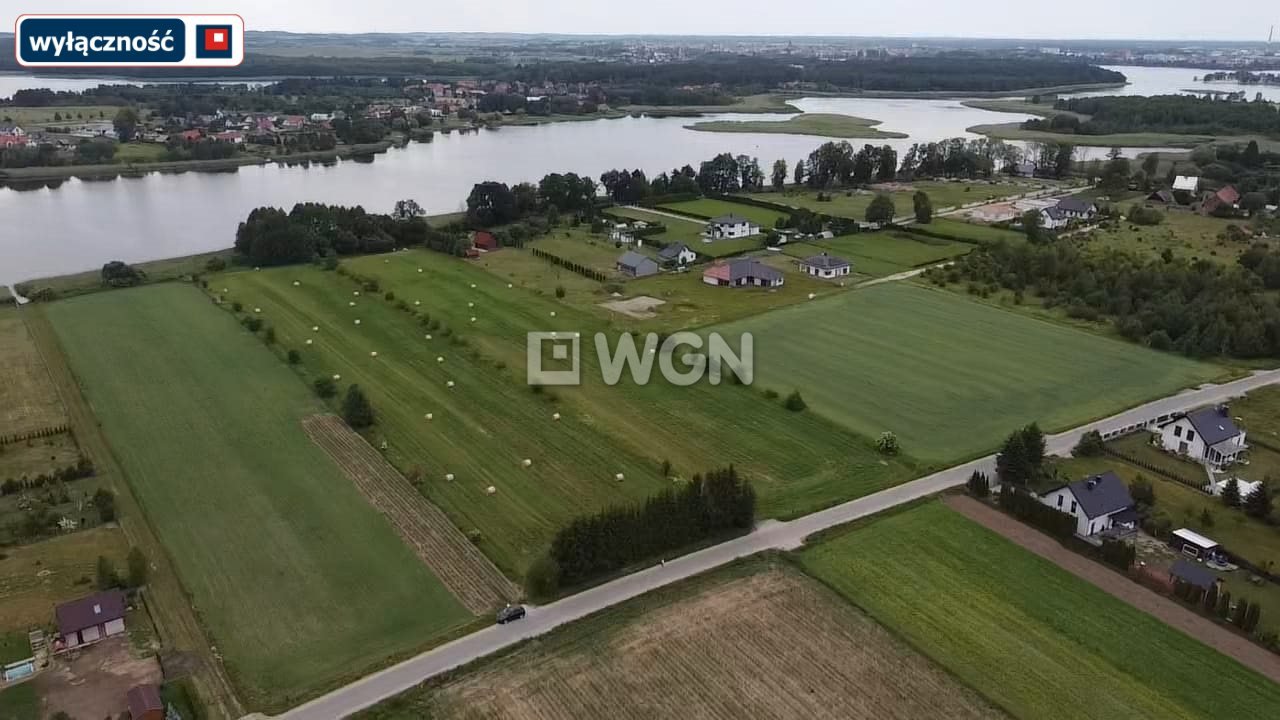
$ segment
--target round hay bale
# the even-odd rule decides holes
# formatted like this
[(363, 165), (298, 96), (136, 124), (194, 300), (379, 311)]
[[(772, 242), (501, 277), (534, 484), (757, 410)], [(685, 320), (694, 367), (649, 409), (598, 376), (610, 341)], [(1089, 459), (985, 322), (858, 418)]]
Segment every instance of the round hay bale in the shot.
[(313, 332), (317, 332), (320, 330), (319, 326), (312, 326), (312, 328), (311, 328)]
[(430, 421), (433, 420), (433, 413), (426, 413), (424, 416), (426, 420)]
[(475, 289), (477, 287), (475, 283), (471, 283), (470, 286), (471, 289)]
[(447, 381), (446, 386), (449, 388), (453, 388), (455, 385), (454, 381), (451, 380)]
[(423, 337), (427, 340), (431, 340), (432, 339), (432, 335), (431, 334), (427, 334)]
[(557, 338), (557, 332), (555, 331), (551, 331), (550, 333), (550, 337), (555, 338)]
[(423, 268), (417, 268), (417, 272), (419, 273), (423, 273), (424, 272)]
[(223, 293), (227, 293), (229, 292), (228, 288), (224, 287), (223, 286), (222, 291)]
[(477, 319), (475, 316), (471, 316), (469, 321), (473, 323), (477, 321)]
[(473, 308), (475, 304), (474, 302), (468, 302), (468, 308)]
[(335, 373), (332, 377), (333, 381), (337, 381), (341, 379), (341, 375)]
[(295, 288), (296, 287), (300, 286), (300, 282), (295, 280), (292, 284)]
[(261, 313), (262, 311), (260, 307), (255, 307), (254, 310), (255, 313)]
[(453, 473), (447, 473), (445, 476), (446, 481), (452, 481), (456, 478), (455, 477)]
[(487, 495), (492, 495), (496, 494), (496, 487), (492, 486), (488, 486), (485, 491)]
[(528, 458), (527, 458), (522, 461), (522, 466), (526, 468), (530, 467), (532, 464), (532, 460)]
[(620, 482), (626, 479), (623, 473), (617, 473), (615, 476), (615, 480)]
[(306, 345), (311, 345), (313, 344), (313, 340), (311, 339), (307, 339), (305, 342)]
[(349, 307), (355, 307), (356, 305), (357, 304), (353, 301), (349, 301)]
[(560, 413), (556, 412), (557, 413), (553, 413), (552, 419), (555, 421), (560, 421), (561, 417)]
[(557, 314), (556, 311), (550, 311), (550, 316), (552, 317), (556, 317)]
[(359, 325), (361, 324), (361, 320), (359, 319), (355, 319), (354, 322), (355, 325)]
[(415, 299), (414, 304), (415, 306), (419, 306), (421, 305), (420, 301), (416, 300)]
[(353, 296), (359, 296), (361, 292), (357, 291), (353, 291)]
[(258, 266), (253, 267), (254, 271), (259, 271), (260, 269), (260, 267)]
[(374, 358), (378, 357), (378, 352), (376, 351), (371, 351), (370, 354), (370, 356)]
[(443, 356), (437, 356), (436, 360), (438, 363), (442, 363), (445, 361), (444, 360)]
[(816, 295), (815, 293), (809, 293), (808, 295), (808, 299), (811, 300), (815, 299)]
[(389, 264), (389, 260), (384, 259), (384, 264)]
[(515, 286), (512, 285), (514, 284), (508, 283), (507, 287), (509, 288), (507, 289), (511, 289)]

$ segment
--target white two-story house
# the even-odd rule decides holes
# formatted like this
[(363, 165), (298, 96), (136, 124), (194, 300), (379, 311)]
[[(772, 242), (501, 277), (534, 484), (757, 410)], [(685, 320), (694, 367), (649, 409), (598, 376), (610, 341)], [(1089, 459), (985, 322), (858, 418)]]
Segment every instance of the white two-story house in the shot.
[(1246, 449), (1245, 432), (1237, 427), (1229, 416), (1229, 407), (1223, 406), (1203, 408), (1173, 418), (1158, 427), (1160, 443), (1166, 451), (1188, 457), (1195, 461), (1218, 467), (1231, 463)]
[(751, 223), (748, 219), (734, 214), (730, 214), (714, 218), (708, 223), (705, 235), (708, 240), (733, 239), (753, 236), (760, 233), (760, 227)]

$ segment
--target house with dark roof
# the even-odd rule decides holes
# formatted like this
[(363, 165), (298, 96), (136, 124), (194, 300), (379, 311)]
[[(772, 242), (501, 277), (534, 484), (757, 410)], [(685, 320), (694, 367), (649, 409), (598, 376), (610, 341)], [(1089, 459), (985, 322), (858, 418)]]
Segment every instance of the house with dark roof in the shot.
[(741, 258), (713, 265), (703, 272), (703, 283), (716, 286), (741, 287), (749, 286), (776, 287), (784, 285), (784, 277), (782, 272), (752, 258)]
[(729, 214), (710, 219), (704, 234), (708, 241), (723, 239), (732, 239), (753, 236), (760, 233), (760, 227), (751, 223), (747, 218), (733, 214)]
[(1138, 520), (1128, 488), (1115, 473), (1109, 471), (1063, 485), (1038, 495), (1040, 502), (1076, 518), (1077, 524), (1076, 534), (1081, 537), (1088, 538), (1107, 531), (1130, 530), (1136, 528)]
[(1208, 216), (1226, 210), (1232, 210), (1236, 209), (1241, 198), (1240, 194), (1233, 186), (1227, 186), (1215, 192), (1207, 195), (1202, 199), (1198, 211), (1201, 215)]
[(1177, 202), (1171, 190), (1160, 190), (1150, 194), (1146, 198), (1148, 202), (1158, 203), (1166, 205), (1173, 205)]
[(165, 720), (165, 707), (160, 694), (159, 689), (156, 685), (146, 684), (136, 686), (130, 689), (126, 695), (127, 706), (132, 720)]
[(1194, 603), (1207, 591), (1217, 584), (1218, 580), (1216, 575), (1197, 563), (1180, 558), (1169, 568), (1170, 580), (1176, 584), (1181, 583), (1191, 586), (1194, 595), (1189, 599)]
[(1090, 220), (1098, 211), (1097, 207), (1094, 203), (1075, 197), (1067, 197), (1061, 199), (1055, 207), (1058, 211), (1071, 220)]
[(1230, 416), (1228, 406), (1221, 406), (1204, 408), (1176, 416), (1157, 427), (1161, 445), (1166, 451), (1217, 467), (1233, 462), (1247, 449), (1244, 431), (1237, 427)]
[(125, 633), (126, 598), (124, 593), (118, 589), (93, 594), (84, 598), (59, 605), (54, 609), (60, 636), (55, 643), (55, 650), (66, 650), (93, 643), (108, 637)]
[(683, 266), (693, 262), (697, 258), (696, 253), (689, 248), (685, 243), (672, 243), (659, 251), (658, 255), (660, 263), (665, 266)]
[(616, 260), (616, 269), (623, 274), (632, 277), (643, 277), (658, 273), (660, 268), (653, 259), (634, 251), (627, 251)]
[(1064, 228), (1071, 222), (1072, 218), (1064, 211), (1056, 207), (1050, 207), (1041, 210), (1041, 224), (1045, 229), (1056, 230)]
[(806, 258), (798, 261), (798, 265), (801, 271), (811, 276), (826, 279), (831, 279), (846, 276), (851, 273), (851, 262), (824, 252), (819, 255)]

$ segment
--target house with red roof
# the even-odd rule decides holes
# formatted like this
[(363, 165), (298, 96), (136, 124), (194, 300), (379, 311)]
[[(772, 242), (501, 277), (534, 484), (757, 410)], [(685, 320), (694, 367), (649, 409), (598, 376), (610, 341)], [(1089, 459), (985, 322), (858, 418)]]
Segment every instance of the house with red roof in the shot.
[(1232, 186), (1227, 186), (1214, 193), (1207, 195), (1200, 204), (1199, 213), (1206, 216), (1215, 214), (1225, 209), (1233, 209), (1237, 207), (1241, 197), (1239, 192)]
[(165, 720), (165, 708), (158, 687), (152, 684), (134, 686), (125, 694), (131, 720)]
[(492, 233), (485, 231), (476, 231), (473, 235), (473, 247), (486, 251), (498, 250), (499, 246), (498, 242)]

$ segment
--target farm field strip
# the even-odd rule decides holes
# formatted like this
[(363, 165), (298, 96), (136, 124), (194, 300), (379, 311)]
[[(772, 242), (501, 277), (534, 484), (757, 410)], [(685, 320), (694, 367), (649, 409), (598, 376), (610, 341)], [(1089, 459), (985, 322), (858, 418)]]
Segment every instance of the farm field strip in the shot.
[(659, 205), (658, 209), (679, 214), (692, 214), (691, 221), (697, 222), (700, 216), (711, 218), (731, 214), (743, 217), (765, 229), (772, 229), (778, 220), (786, 216), (779, 211), (717, 199), (703, 198), (702, 199)]
[(84, 296), (51, 304), (45, 309), (127, 479), (176, 567), (193, 606), (250, 708), (271, 708), (400, 653), (414, 651), (472, 618), (300, 426), (302, 418), (319, 411), (319, 405), (295, 376), (256, 339), (189, 285), (161, 284)]
[(0, 385), (0, 442), (4, 437), (24, 435), (34, 431), (66, 426), (67, 417), (48, 372), (18, 310), (11, 307), (0, 307), (0, 365), (6, 378)]
[(883, 231), (873, 233), (857, 234), (827, 239), (815, 239), (812, 243), (834, 254), (854, 260), (854, 271), (858, 270), (857, 259), (861, 258), (887, 263), (907, 269), (934, 264), (966, 254), (973, 249), (972, 245), (960, 242), (914, 236), (900, 231)]
[(748, 718), (836, 720), (849, 718), (990, 720), (1007, 717), (826, 588), (785, 565), (755, 560), (660, 591), (554, 631), (551, 635), (443, 681), (409, 693), (359, 716), (363, 720), (405, 720), (418, 717), (483, 719), (511, 717), (589, 719), (703, 718), (709, 720)]
[(756, 383), (783, 393), (799, 388), (812, 411), (822, 414), (867, 437), (891, 430), (899, 436), (904, 451), (917, 458), (948, 463), (993, 449), (1014, 425), (1037, 421), (1047, 430), (1062, 429), (1222, 375), (1220, 368), (1005, 311), (952, 294), (908, 283), (885, 283), (712, 328), (729, 337), (748, 331), (754, 334)]
[[(1167, 718), (1274, 717), (1280, 709), (1280, 687), (1223, 655), (935, 502), (883, 517), (803, 550), (801, 565), (1014, 716), (1026, 720), (1062, 718), (1065, 707), (1079, 720), (1110, 720), (1114, 718)], [(1087, 702), (1081, 698), (1081, 688), (1088, 688)]]
[(304, 427), (309, 435), (360, 489), (372, 505), (384, 513), (404, 539), (453, 594), (475, 615), (486, 613), (505, 602), (517, 600), (521, 591), (503, 576), (461, 531), (456, 528), (443, 513), (423, 496), (359, 435), (355, 433), (336, 415), (316, 415), (303, 420)]

